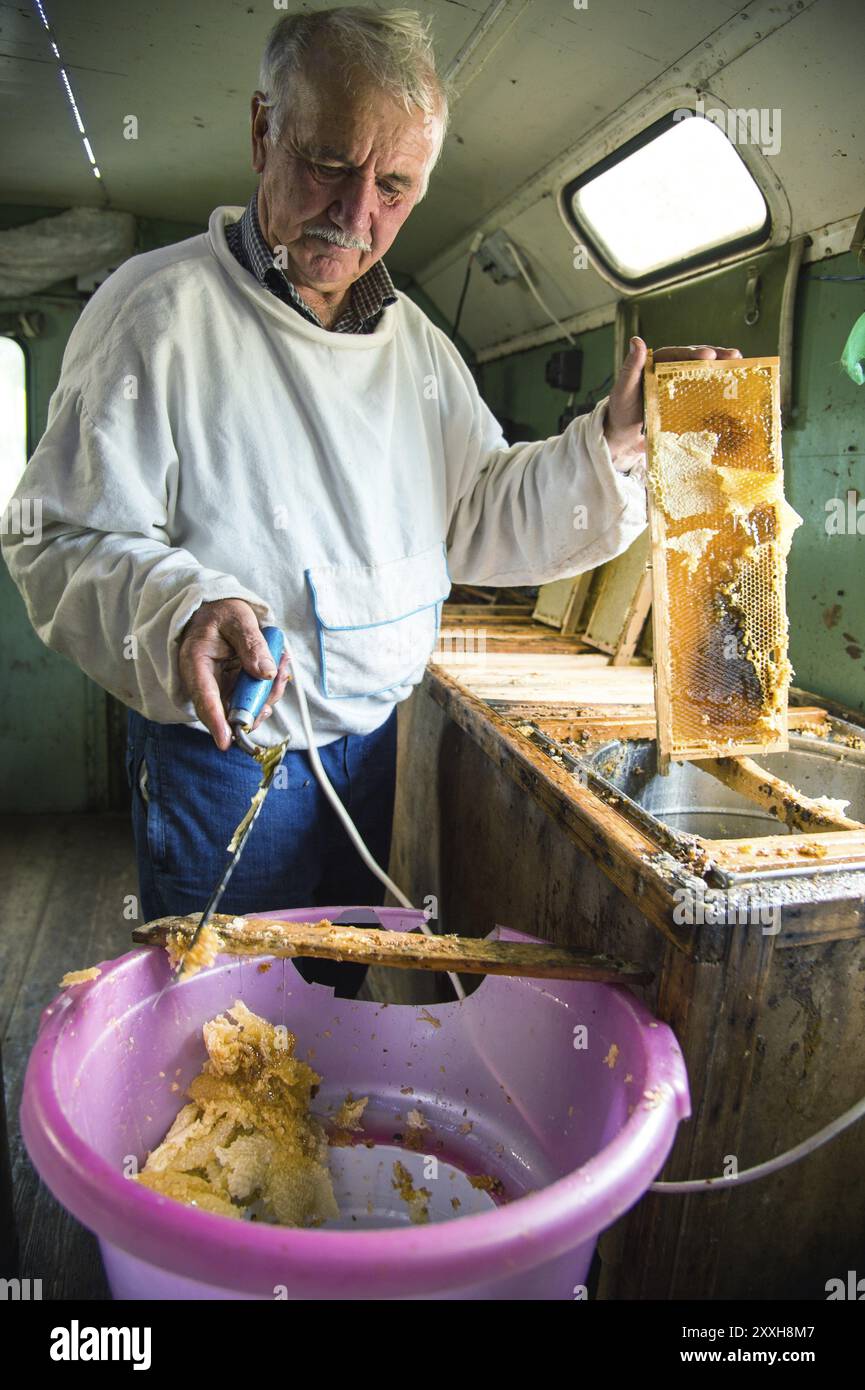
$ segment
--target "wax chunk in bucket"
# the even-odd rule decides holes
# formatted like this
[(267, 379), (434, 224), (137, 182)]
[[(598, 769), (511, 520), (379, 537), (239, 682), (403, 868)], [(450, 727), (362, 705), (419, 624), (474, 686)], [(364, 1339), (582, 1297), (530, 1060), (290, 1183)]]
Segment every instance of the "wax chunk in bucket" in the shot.
[[(104, 965), (98, 979), (69, 989), (45, 1011), (25, 1080), (21, 1130), (36, 1168), (57, 1199), (98, 1236), (112, 1291), (117, 1298), (312, 1299), (569, 1299), (586, 1279), (597, 1235), (638, 1200), (663, 1165), (689, 1104), (684, 1063), (674, 1036), (625, 989), (609, 985), (488, 977), (466, 1001), (423, 1008), (336, 999), (328, 988), (305, 984), (290, 962), (220, 958), (214, 967), (162, 993), (169, 971), (164, 952), (144, 949)], [(290, 1229), (214, 1216), (164, 1198), (123, 1176), (164, 1136), (205, 1056), (201, 1027), (237, 1000), (298, 1035), (298, 1051), (324, 1078), (314, 1109), (335, 1112), (347, 1092), (370, 1097), (363, 1128), (376, 1147), (331, 1150), (341, 1216), (336, 1229)], [(429, 1225), (414, 1225), (390, 1183), (396, 1157), (431, 1194)], [(423, 914), (377, 908), (370, 918), (395, 931), (416, 928)], [(423, 1152), (403, 1150), (393, 1137), (406, 1134), (411, 1109), (424, 1117)], [(358, 913), (358, 909), (318, 908), (259, 914), (300, 921)], [(470, 1184), (479, 1176), (502, 1183), (506, 1201)], [(534, 939), (501, 929), (504, 940)]]

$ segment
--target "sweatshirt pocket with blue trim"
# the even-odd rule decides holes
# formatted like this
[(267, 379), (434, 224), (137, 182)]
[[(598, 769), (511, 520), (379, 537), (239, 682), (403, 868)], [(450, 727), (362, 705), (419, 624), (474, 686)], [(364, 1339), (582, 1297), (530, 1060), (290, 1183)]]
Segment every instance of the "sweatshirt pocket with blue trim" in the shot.
[(386, 693), (398, 699), (400, 687), (409, 688), (420, 680), (435, 646), (443, 603), (451, 588), (444, 544), (439, 544), (424, 551), (376, 565), (313, 566), (304, 571), (314, 610), (319, 647), (321, 683), (324, 696), (333, 699), (362, 698)]

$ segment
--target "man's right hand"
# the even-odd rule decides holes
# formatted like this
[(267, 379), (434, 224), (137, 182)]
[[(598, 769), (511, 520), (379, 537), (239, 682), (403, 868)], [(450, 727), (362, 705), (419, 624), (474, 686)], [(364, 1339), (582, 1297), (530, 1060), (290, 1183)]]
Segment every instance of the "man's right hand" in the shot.
[[(275, 674), (273, 660), (252, 607), (241, 599), (224, 599), (202, 604), (184, 628), (179, 651), (179, 672), (186, 694), (192, 701), (199, 719), (208, 729), (220, 750), (228, 750), (233, 734), (225, 718), (232, 692), (241, 668), (255, 679), (270, 678)], [(283, 654), (268, 700), (254, 724), (253, 729), (272, 713), (272, 708), (281, 697), (290, 678), (288, 656)]]

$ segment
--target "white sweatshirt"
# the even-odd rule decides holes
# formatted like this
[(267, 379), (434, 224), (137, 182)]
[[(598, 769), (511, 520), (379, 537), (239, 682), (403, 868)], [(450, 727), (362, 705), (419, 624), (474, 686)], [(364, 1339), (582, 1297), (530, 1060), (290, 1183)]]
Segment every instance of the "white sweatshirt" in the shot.
[[(644, 482), (615, 467), (601, 432), (605, 400), (556, 438), (509, 447), (458, 351), (411, 300), (401, 293), (371, 335), (339, 334), (315, 326), (256, 282), (229, 252), (223, 230), (243, 209), (217, 208), (206, 234), (130, 259), (108, 279), (85, 308), (69, 339), (43, 437), (15, 495), (42, 505), (41, 539), (5, 535), (3, 552), (39, 637), (125, 703), (154, 721), (203, 727), (179, 683), (178, 638), (201, 603), (230, 596), (248, 600), (262, 622), (283, 627), (305, 686), (317, 743), (375, 729), (423, 677), (452, 580), (485, 585), (531, 585), (578, 573), (621, 553), (646, 524)], [(256, 737), (269, 744), (291, 735), (293, 748), (306, 745), (290, 686)]]

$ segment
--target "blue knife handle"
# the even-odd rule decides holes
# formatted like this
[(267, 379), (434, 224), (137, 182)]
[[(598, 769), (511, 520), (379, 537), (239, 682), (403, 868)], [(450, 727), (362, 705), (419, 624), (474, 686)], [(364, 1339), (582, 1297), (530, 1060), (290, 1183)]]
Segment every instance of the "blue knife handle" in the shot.
[[(254, 722), (264, 705), (273, 685), (275, 678), (254, 678), (241, 669), (231, 698), (229, 714), (229, 722), (249, 726)], [(261, 629), (277, 670), (285, 647), (285, 639), (282, 630), (276, 627), (270, 626)]]

